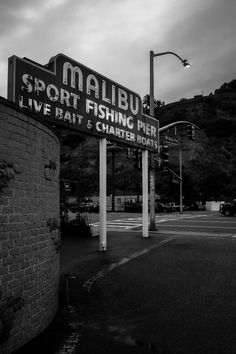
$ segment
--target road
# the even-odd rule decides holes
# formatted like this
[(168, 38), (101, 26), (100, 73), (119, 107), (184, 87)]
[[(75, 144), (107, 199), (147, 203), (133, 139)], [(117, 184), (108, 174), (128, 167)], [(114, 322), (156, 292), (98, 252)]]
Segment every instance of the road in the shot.
[[(200, 211), (198, 212), (186, 212), (182, 214), (178, 213), (164, 213), (156, 214), (156, 218), (155, 218), (158, 231), (162, 233), (172, 233), (170, 232), (179, 233), (208, 234), (216, 235), (220, 236), (221, 234), (230, 235), (236, 235), (236, 218), (232, 217), (228, 218), (221, 215), (217, 212), (210, 212)], [(114, 231), (141, 230), (142, 226), (142, 215), (134, 213), (107, 213), (107, 231)], [(95, 234), (99, 231), (99, 214), (90, 214), (90, 221)]]
[[(104, 353), (121, 354), (143, 353), (181, 354), (229, 354), (236, 353), (236, 337), (235, 333), (236, 303), (235, 299), (236, 287), (236, 264), (235, 260), (236, 248), (236, 217), (225, 218), (216, 213), (199, 212), (191, 213), (156, 214), (157, 232), (150, 232), (150, 238), (142, 238), (141, 214), (108, 213), (108, 252), (98, 252), (98, 237), (87, 238), (67, 235), (62, 239), (61, 258), (60, 305), (59, 318), (49, 330), (22, 348), (19, 353), (96, 354)], [(92, 222), (98, 227), (98, 215), (90, 215)], [(65, 308), (74, 310), (68, 313)]]
[[(236, 245), (236, 218), (225, 218), (217, 213), (199, 212), (198, 213), (174, 214), (159, 214), (156, 218), (158, 232), (151, 234), (151, 244), (142, 250), (120, 260), (109, 267), (109, 271), (98, 272), (89, 282), (89, 304), (86, 314), (86, 324), (80, 347), (79, 353), (160, 353), (177, 353), (196, 354), (203, 353), (226, 354), (236, 353), (236, 338), (235, 333), (236, 303), (235, 299), (236, 283), (235, 277), (236, 267), (235, 259)], [(108, 227), (116, 231), (116, 239), (126, 231), (136, 233), (140, 232), (141, 224), (141, 215), (109, 214)], [(116, 248), (120, 241), (116, 241)]]
[(86, 326), (79, 353), (146, 353), (154, 352), (159, 353), (230, 354), (236, 352), (235, 320), (236, 314), (235, 292), (236, 288), (235, 272), (236, 268), (235, 260), (236, 244), (235, 240), (231, 238), (217, 238), (190, 236), (180, 237), (180, 236), (124, 264), (100, 278), (94, 283), (90, 290), (89, 308), (87, 313)]

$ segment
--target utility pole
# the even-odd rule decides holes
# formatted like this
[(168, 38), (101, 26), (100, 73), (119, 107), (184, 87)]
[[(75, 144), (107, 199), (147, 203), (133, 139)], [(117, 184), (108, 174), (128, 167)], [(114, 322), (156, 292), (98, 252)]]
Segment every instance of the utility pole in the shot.
[[(150, 224), (149, 229), (150, 231), (154, 231), (156, 230), (155, 217), (155, 160), (154, 153), (150, 153)], [(154, 117), (154, 78), (153, 61), (154, 55), (153, 51), (150, 51), (150, 95), (149, 97), (150, 101), (149, 103), (150, 107), (150, 111), (149, 113), (151, 117)], [(159, 146), (158, 148), (158, 153), (159, 151)]]
[[(180, 213), (183, 213), (183, 182), (182, 163), (182, 150), (180, 145), (179, 150), (179, 176), (173, 171), (169, 168), (168, 167), (169, 172), (170, 172), (177, 178), (179, 182), (180, 202)], [(191, 127), (191, 137), (193, 132), (194, 132), (194, 140), (195, 138), (195, 129), (200, 129), (199, 127), (191, 122), (185, 121), (176, 121), (160, 128), (159, 127), (159, 132), (161, 133), (171, 128), (174, 128), (176, 131), (177, 125), (186, 125), (189, 127)]]

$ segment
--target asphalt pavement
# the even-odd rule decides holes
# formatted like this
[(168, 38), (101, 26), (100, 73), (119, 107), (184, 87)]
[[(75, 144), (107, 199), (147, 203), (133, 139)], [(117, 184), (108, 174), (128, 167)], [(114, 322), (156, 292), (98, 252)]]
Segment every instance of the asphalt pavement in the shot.
[[(86, 316), (89, 298), (88, 293), (92, 284), (106, 273), (109, 268), (119, 266), (119, 262), (125, 263), (124, 259), (128, 260), (139, 256), (157, 243), (156, 237), (142, 238), (142, 232), (109, 232), (107, 237), (108, 241), (108, 247), (106, 252), (99, 252), (99, 241), (98, 237), (77, 237), (68, 235), (62, 239), (61, 258), (61, 270), (59, 294), (59, 308), (58, 313), (55, 319), (47, 329), (38, 336), (16, 351), (15, 354), (25, 354), (32, 353), (36, 354), (71, 353), (76, 353), (81, 342), (81, 338), (84, 331), (84, 319)], [(125, 348), (127, 345), (109, 339), (105, 339), (97, 335), (96, 341), (101, 341), (110, 348), (110, 352), (115, 353), (122, 348), (122, 353), (126, 353)], [(128, 348), (130, 353), (142, 353), (146, 352), (146, 348)], [(158, 235), (158, 242), (165, 242), (167, 235)], [(96, 338), (95, 333), (92, 338)]]
[[(175, 350), (169, 351), (164, 346), (156, 347), (153, 342), (134, 341), (132, 337), (126, 335), (125, 340), (117, 340), (120, 336), (115, 335), (111, 332), (104, 335), (104, 331), (95, 327), (89, 327), (86, 322), (89, 313), (91, 314), (91, 305), (96, 297), (96, 284), (98, 284), (116, 269), (124, 265), (134, 264), (133, 260), (139, 259), (155, 250), (159, 250), (159, 254), (165, 254), (165, 268), (170, 267), (167, 278), (164, 270), (158, 275), (165, 277), (164, 285), (168, 291), (171, 287), (171, 282), (179, 282), (172, 277), (176, 275), (176, 266), (185, 252), (189, 258), (185, 259), (184, 263), (189, 272), (185, 279), (186, 287), (190, 281), (195, 286), (195, 279), (190, 279), (195, 276), (200, 288), (197, 302), (200, 306), (202, 298), (207, 294), (201, 293), (203, 287), (201, 274), (205, 271), (209, 274), (207, 293), (209, 303), (217, 297), (224, 300), (225, 294), (214, 294), (216, 284), (210, 280), (215, 270), (212, 265), (216, 264), (220, 258), (221, 245), (213, 251), (216, 256), (212, 263), (208, 265), (207, 260), (211, 254), (211, 246), (204, 247), (199, 245), (199, 239), (194, 244), (193, 235), (188, 234), (184, 245), (180, 239), (181, 235), (172, 233), (171, 234), (152, 232), (149, 238), (142, 238), (141, 232), (129, 230), (128, 232), (108, 232), (108, 248), (106, 252), (98, 252), (99, 241), (97, 237), (72, 237), (68, 235), (62, 239), (61, 260), (61, 271), (59, 311), (57, 316), (50, 326), (40, 335), (15, 352), (19, 354), (32, 353), (38, 354), (91, 353), (149, 353), (153, 352), (160, 353), (220, 353), (231, 353), (230, 345), (222, 352), (221, 349), (212, 351), (203, 349), (198, 351)], [(184, 286), (182, 281), (180, 285), (175, 284), (176, 294), (170, 294), (169, 305), (176, 301), (175, 296), (180, 297), (177, 301), (181, 302), (180, 296), (183, 296)], [(202, 253), (196, 253), (197, 257), (204, 257), (204, 263), (196, 261), (194, 253), (196, 248), (200, 248)], [(203, 322), (199, 321), (199, 329), (195, 324), (191, 324), (198, 332), (204, 335), (204, 328), (200, 328)], [(163, 329), (159, 329), (165, 332), (163, 336), (170, 336), (169, 328)], [(188, 328), (189, 317), (187, 315), (183, 328)], [(184, 295), (187, 305), (193, 300)], [(224, 258), (223, 265), (230, 261)], [(216, 268), (217, 277), (220, 277), (218, 268)], [(222, 314), (222, 322), (226, 315)], [(163, 314), (163, 321), (165, 321), (165, 314)], [(230, 316), (235, 316), (234, 311)], [(101, 300), (101, 306), (105, 305)], [(233, 308), (227, 305), (229, 310)], [(175, 323), (175, 317), (171, 321)], [(163, 270), (160, 266), (159, 272)], [(134, 276), (136, 269), (134, 267)], [(233, 238), (230, 242), (234, 242)]]

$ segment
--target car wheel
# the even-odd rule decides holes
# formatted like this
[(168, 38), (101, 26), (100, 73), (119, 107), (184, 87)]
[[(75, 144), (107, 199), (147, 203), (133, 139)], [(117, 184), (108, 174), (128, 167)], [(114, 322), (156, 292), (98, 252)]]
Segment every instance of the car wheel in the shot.
[(228, 209), (227, 208), (224, 212), (224, 215), (227, 216), (231, 216), (231, 211)]

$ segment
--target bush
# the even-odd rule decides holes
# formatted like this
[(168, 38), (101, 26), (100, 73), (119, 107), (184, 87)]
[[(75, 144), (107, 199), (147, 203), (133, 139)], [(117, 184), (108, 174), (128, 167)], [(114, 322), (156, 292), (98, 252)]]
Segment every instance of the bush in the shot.
[(92, 235), (90, 226), (86, 216), (82, 215), (78, 215), (76, 219), (70, 222), (61, 221), (61, 236), (63, 237), (67, 236), (86, 237), (91, 237)]

